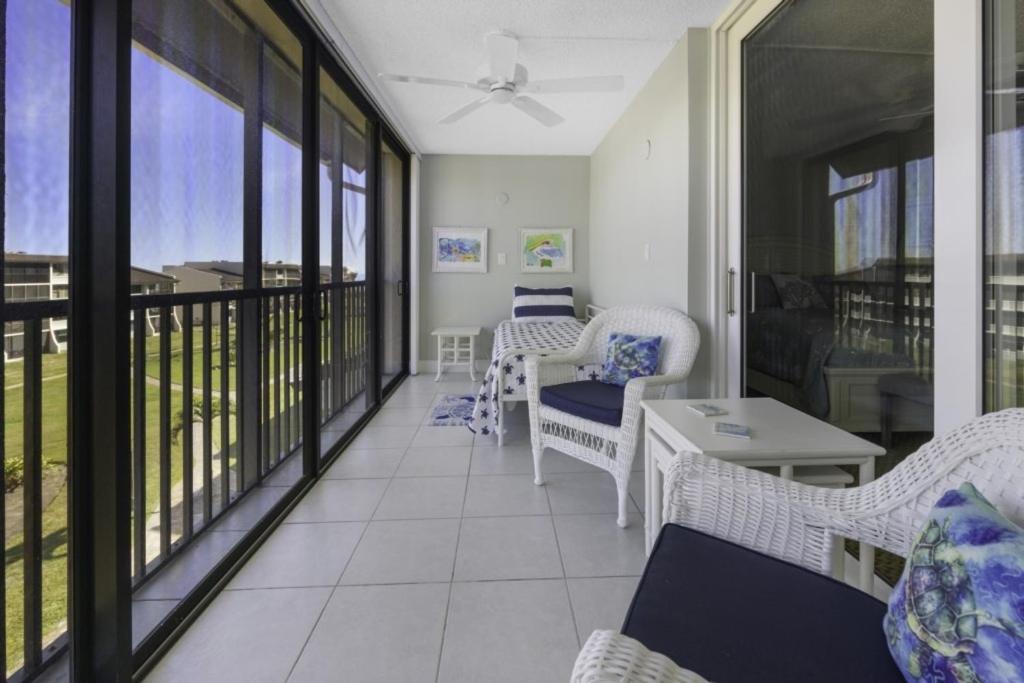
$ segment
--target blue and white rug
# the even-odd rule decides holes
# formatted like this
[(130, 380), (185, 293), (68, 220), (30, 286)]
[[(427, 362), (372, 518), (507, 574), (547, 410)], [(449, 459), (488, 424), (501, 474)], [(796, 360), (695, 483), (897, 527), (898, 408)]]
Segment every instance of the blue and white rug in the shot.
[(471, 419), (476, 400), (475, 395), (442, 395), (438, 401), (431, 409), (430, 426), (465, 426)]

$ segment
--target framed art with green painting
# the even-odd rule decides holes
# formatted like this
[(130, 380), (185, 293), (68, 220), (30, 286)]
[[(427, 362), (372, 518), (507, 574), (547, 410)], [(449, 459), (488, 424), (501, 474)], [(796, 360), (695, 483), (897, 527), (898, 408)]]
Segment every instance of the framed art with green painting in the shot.
[(524, 228), (520, 230), (521, 252), (521, 272), (526, 273), (573, 273), (573, 230), (569, 228)]

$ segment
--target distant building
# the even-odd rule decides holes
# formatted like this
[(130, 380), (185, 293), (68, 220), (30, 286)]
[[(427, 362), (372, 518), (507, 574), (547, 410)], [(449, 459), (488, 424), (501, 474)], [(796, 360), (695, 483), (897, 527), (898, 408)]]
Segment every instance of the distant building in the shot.
[[(130, 273), (130, 291), (133, 296), (171, 294), (175, 293), (178, 281), (173, 275), (158, 272), (133, 266)], [(158, 309), (146, 309), (146, 337), (160, 333), (160, 318)], [(181, 327), (177, 309), (171, 309), (171, 323), (172, 331), (180, 331)]]
[[(4, 253), (4, 302), (22, 302), (67, 299), (69, 294), (69, 278), (68, 257), (63, 255), (29, 254), (20, 252)], [(136, 267), (131, 267), (131, 294), (157, 294), (174, 293), (177, 280), (173, 276)], [(67, 318), (44, 318), (42, 322), (43, 340), (43, 352), (48, 353), (59, 353), (67, 350)], [(21, 321), (5, 324), (4, 337), (4, 359), (21, 358), (24, 352), (24, 327)], [(147, 336), (158, 332), (159, 318), (151, 311), (147, 319)], [(180, 326), (175, 317), (174, 328), (179, 330)]]
[[(243, 289), (244, 279), (244, 264), (240, 261), (187, 261), (180, 265), (165, 265), (162, 270), (166, 274), (174, 277), (178, 282), (177, 292), (205, 292)], [(281, 262), (264, 262), (263, 267), (263, 287), (301, 287), (301, 265)], [(193, 306), (193, 319), (196, 324), (201, 324), (203, 320), (202, 306)], [(220, 318), (220, 304), (214, 303), (211, 307), (211, 315), (216, 323)], [(234, 320), (235, 302), (229, 302), (228, 307), (230, 320)], [(321, 273), (321, 282), (326, 281), (325, 274), (329, 276), (329, 270)]]
[[(68, 259), (67, 255), (52, 255), (17, 253), (4, 253), (4, 302), (43, 301), (68, 298), (69, 288)], [(43, 351), (47, 353), (64, 352), (67, 344), (67, 318), (43, 318), (42, 323)], [(24, 324), (19, 320), (4, 325), (4, 360), (23, 357), (24, 352)]]

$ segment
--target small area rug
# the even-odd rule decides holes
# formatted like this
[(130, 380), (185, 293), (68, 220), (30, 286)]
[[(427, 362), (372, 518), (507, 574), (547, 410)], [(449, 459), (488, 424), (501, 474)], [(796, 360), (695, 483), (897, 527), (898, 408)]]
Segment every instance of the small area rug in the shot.
[(432, 407), (429, 425), (434, 426), (466, 426), (471, 419), (476, 397), (472, 395), (442, 395), (436, 404)]

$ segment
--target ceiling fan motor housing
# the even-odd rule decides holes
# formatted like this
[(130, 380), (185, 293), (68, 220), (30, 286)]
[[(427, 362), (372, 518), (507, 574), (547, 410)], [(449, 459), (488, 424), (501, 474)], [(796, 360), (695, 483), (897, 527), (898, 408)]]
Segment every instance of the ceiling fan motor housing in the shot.
[[(479, 85), (487, 87), (493, 90), (493, 86), (499, 83), (490, 73), (490, 67), (488, 63), (484, 63), (479, 66), (476, 71), (477, 81)], [(517, 63), (515, 69), (515, 76), (512, 85), (520, 87), (526, 84), (529, 80), (528, 71), (523, 65)]]

